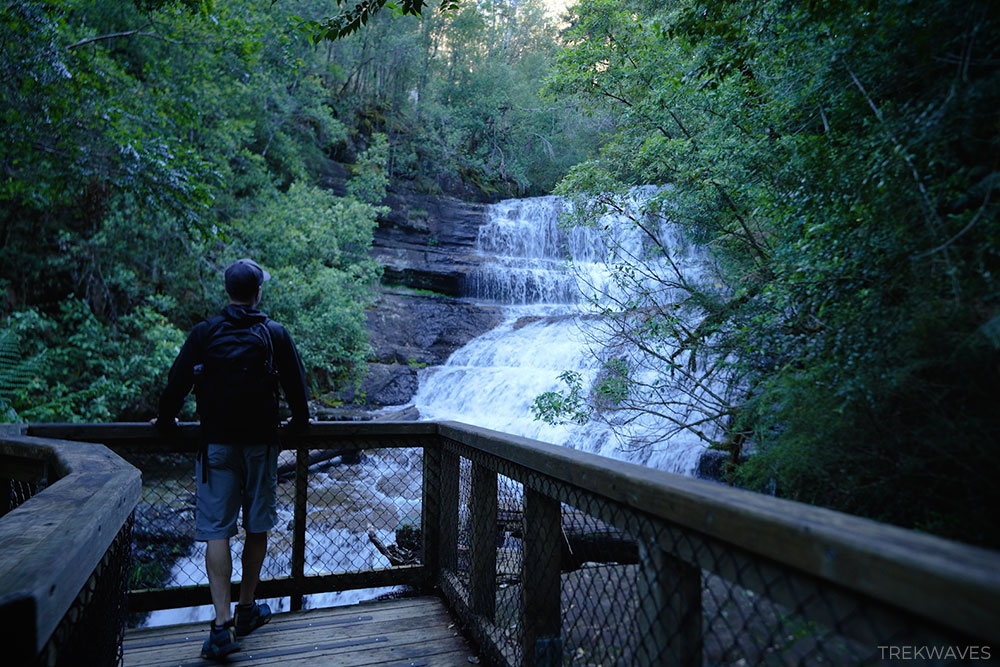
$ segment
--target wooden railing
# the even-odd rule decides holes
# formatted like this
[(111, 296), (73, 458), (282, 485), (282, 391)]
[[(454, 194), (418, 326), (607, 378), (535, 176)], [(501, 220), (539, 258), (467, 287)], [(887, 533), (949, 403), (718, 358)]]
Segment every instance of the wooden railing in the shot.
[[(40, 664), (71, 664), (74, 650), (85, 643), (89, 655), (113, 656), (121, 642), (120, 627), (90, 632), (93, 623), (124, 623), (124, 581), (107, 581), (108, 570), (124, 565), (113, 561), (126, 557), (128, 535), (120, 535), (140, 495), (140, 473), (102, 445), (25, 436), (19, 428), (5, 425), (0, 431), (0, 478), (9, 494), (14, 482), (36, 486), (39, 490), (30, 499), (9, 512), (9, 502), (0, 521), (0, 623), (4, 630), (4, 663), (22, 665), (44, 654)], [(126, 539), (125, 549), (112, 548), (116, 540)], [(95, 608), (94, 596), (101, 596), (100, 608)]]
[[(316, 423), (306, 435), (281, 445), (296, 452), (290, 567), (287, 573), (263, 579), (259, 591), (261, 597), (291, 596), (293, 606), (301, 605), (301, 596), (328, 591), (391, 585), (442, 591), (488, 661), (498, 664), (695, 664), (846, 663), (887, 658), (903, 649), (989, 651), (1000, 639), (1000, 554), (834, 512), (456, 423)], [(420, 478), (417, 499), (422, 550), (415, 564), (309, 572), (308, 546), (324, 528), (311, 526), (320, 479), (308, 471), (309, 452), (320, 449), (382, 451), (418, 452), (420, 464), (405, 474)], [(185, 426), (169, 441), (146, 424), (30, 425), (27, 434), (40, 438), (101, 442), (127, 459), (137, 452), (171, 454), (197, 449), (197, 427)], [(192, 585), (130, 592), (131, 609), (142, 610), (208, 603), (207, 586)]]

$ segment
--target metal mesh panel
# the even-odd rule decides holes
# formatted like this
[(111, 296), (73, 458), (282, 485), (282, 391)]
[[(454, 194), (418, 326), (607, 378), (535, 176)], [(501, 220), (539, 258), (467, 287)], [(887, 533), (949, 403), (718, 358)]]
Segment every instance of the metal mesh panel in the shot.
[[(296, 449), (279, 451), (276, 507), (279, 523), (269, 532), (268, 549), (261, 571), (262, 581), (376, 570), (402, 564), (420, 564), (423, 447), (397, 447), (360, 449), (366, 445), (393, 443), (385, 438), (376, 440), (338, 441), (339, 449), (314, 449), (306, 451), (300, 464)], [(135, 566), (130, 579), (130, 591), (153, 590), (208, 584), (204, 564), (205, 543), (194, 542), (196, 502), (195, 453), (152, 453), (120, 446), (115, 451), (143, 473), (142, 497), (136, 509)], [(296, 533), (297, 472), (301, 464), (304, 470), (301, 534)], [(233, 541), (234, 579), (239, 580), (243, 530), (239, 519), (239, 531)], [(141, 625), (145, 615), (132, 615), (130, 625)]]
[(122, 642), (126, 618), (127, 580), (131, 565), (133, 517), (130, 515), (44, 647), (34, 664), (40, 666), (75, 667), (79, 665), (122, 665)]
[[(422, 448), (385, 448), (368, 450), (348, 457), (349, 464), (341, 462), (321, 469), (314, 466), (308, 477), (308, 492), (306, 508), (304, 566), (306, 575), (370, 570), (391, 566), (390, 556), (398, 564), (418, 562), (419, 554), (413, 553), (413, 543), (406, 545), (407, 531), (419, 533), (421, 516), (422, 471)], [(397, 535), (401, 536), (404, 545), (398, 545)], [(387, 554), (380, 550), (380, 546), (392, 551)]]
[(0, 512), (0, 516), (15, 509), (33, 496), (42, 491), (45, 487), (45, 483), (41, 482), (37, 483), (22, 481), (14, 479), (9, 479), (0, 481), (8, 488), (7, 501)]
[(182, 586), (205, 582), (205, 576), (202, 561), (191, 557), (195, 524), (195, 453), (158, 454), (118, 449), (117, 453), (142, 472), (142, 493), (135, 511), (134, 546), (134, 567), (129, 580), (130, 590), (154, 589), (169, 586)]
[[(459, 456), (459, 521), (455, 600), (492, 662), (502, 664), (645, 665), (807, 665), (873, 664), (888, 658), (892, 646), (975, 646), (977, 642), (941, 631), (904, 612), (789, 567), (454, 442), (448, 442), (445, 450)], [(476, 613), (475, 558), (472, 536), (477, 528), (468, 523), (477, 502), (473, 481), (477, 469), (498, 472), (496, 515), (496, 567), (491, 582), (495, 596), (495, 613)], [(558, 581), (558, 602), (545, 600), (549, 579)], [(547, 559), (556, 563), (555, 572), (538, 563)], [(546, 513), (546, 500), (557, 509), (554, 517)]]

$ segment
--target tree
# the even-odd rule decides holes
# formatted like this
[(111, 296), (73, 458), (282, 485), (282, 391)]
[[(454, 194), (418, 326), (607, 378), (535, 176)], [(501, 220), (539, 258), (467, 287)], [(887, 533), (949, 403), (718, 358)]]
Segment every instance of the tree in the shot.
[[(381, 0), (364, 0), (333, 16), (319, 20), (301, 22), (302, 28), (310, 34), (314, 40), (335, 40), (343, 38), (355, 32), (365, 25), (379, 12), (388, 5), (396, 16), (421, 16), (427, 4), (424, 0), (402, 0), (398, 3)], [(444, 15), (450, 14), (461, 6), (461, 0), (440, 0), (439, 11)], [(345, 4), (344, 0), (336, 0), (340, 8)]]
[[(647, 254), (626, 256), (612, 244), (611, 258), (622, 293), (608, 317), (604, 349), (612, 391), (592, 395), (592, 409), (658, 410), (680, 390), (694, 421), (706, 418), (700, 391), (710, 388), (708, 440), (729, 450), (735, 465), (747, 443), (754, 452), (733, 479), (781, 495), (994, 545), (997, 527), (969, 517), (967, 507), (997, 502), (992, 479), (1000, 469), (996, 414), (985, 397), (998, 394), (998, 236), (996, 108), (1000, 108), (996, 11), (980, 2), (879, 3), (877, 20), (873, 3), (722, 2), (691, 0), (663, 8), (658, 3), (586, 0), (580, 4), (570, 41), (549, 83), (549, 92), (585, 100), (595, 111), (612, 110), (617, 126), (598, 159), (575, 168), (559, 187), (566, 194), (595, 196), (580, 205), (580, 223), (592, 224), (607, 207), (619, 207), (628, 188), (649, 183), (663, 186), (634, 220), (647, 229)], [(666, 224), (678, 225), (710, 254), (704, 280), (682, 277), (671, 269), (679, 244), (663, 244)]]
[[(347, 127), (334, 117), (328, 81), (331, 66), (291, 22), (289, 6), (260, 2), (211, 6), (198, 3), (110, 3), (21, 1), (5, 7), (0, 24), (0, 91), (4, 113), (0, 157), (5, 176), (0, 192), (0, 268), (2, 331), (17, 333), (28, 358), (46, 348), (45, 366), (13, 395), (11, 406), (24, 419), (102, 420), (149, 415), (183, 331), (221, 304), (221, 270), (253, 247), (275, 262), (268, 267), (277, 275), (310, 267), (299, 254), (277, 252), (258, 225), (265, 219), (275, 230), (298, 225), (296, 214), (316, 214), (327, 237), (339, 243), (336, 260), (321, 252), (320, 278), (290, 326), (301, 345), (322, 351), (312, 368), (318, 391), (357, 378), (367, 335), (358, 323), (376, 277), (366, 253), (377, 210), (352, 198), (328, 201), (311, 190), (324, 177), (329, 153), (348, 139)], [(290, 201), (308, 208), (290, 212)], [(313, 308), (332, 305), (321, 317)], [(334, 293), (317, 294), (318, 284)]]

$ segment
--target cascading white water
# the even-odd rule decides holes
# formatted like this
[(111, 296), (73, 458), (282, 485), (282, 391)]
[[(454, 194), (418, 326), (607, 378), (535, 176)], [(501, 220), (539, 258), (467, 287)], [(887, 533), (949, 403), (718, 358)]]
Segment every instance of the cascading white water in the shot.
[[(643, 464), (654, 468), (692, 475), (705, 445), (696, 435), (683, 433), (652, 447), (631, 447), (648, 432), (663, 427), (651, 416), (631, 418), (625, 440), (602, 422), (555, 426), (534, 419), (530, 406), (538, 395), (567, 388), (559, 376), (566, 370), (579, 374), (587, 388), (597, 377), (602, 365), (591, 346), (595, 326), (599, 326), (601, 304), (618, 293), (606, 262), (609, 246), (615, 247), (617, 257), (645, 257), (643, 233), (624, 215), (607, 215), (599, 221), (598, 228), (562, 228), (558, 221), (570, 204), (558, 196), (503, 201), (488, 208), (487, 221), (480, 230), (476, 250), (485, 257), (481, 268), (469, 278), (469, 299), (506, 305), (506, 319), (501, 325), (457, 350), (443, 366), (423, 369), (414, 403), (423, 418), (454, 420)], [(674, 229), (662, 229), (664, 247), (681, 249), (680, 256), (673, 258), (696, 278), (699, 260)], [(648, 189), (636, 192), (638, 201), (651, 194)]]

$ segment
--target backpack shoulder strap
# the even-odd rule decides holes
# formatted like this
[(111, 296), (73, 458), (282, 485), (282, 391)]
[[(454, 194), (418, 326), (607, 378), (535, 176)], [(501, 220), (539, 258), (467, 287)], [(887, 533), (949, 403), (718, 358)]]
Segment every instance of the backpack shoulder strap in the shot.
[(252, 326), (255, 329), (259, 327), (267, 349), (266, 368), (269, 374), (276, 374), (276, 370), (274, 360), (274, 348), (271, 331), (269, 325), (273, 321), (266, 317), (263, 322), (256, 323)]

